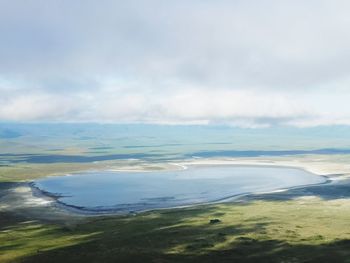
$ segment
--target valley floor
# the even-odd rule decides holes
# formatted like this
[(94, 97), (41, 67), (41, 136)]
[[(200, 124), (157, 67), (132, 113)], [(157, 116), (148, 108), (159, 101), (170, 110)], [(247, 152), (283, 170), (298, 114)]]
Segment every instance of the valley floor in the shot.
[[(304, 156), (300, 157), (289, 157), (197, 160), (196, 163), (272, 164), (302, 167), (317, 174), (328, 175), (332, 181), (327, 184), (311, 186), (268, 193), (245, 196), (227, 203), (198, 206), (189, 208), (161, 210), (125, 216), (112, 215), (106, 216), (95, 216), (78, 214), (58, 206), (52, 200), (34, 197), (26, 182), (5, 182), (0, 184), (0, 262), (331, 262), (350, 262), (350, 177), (350, 163), (347, 156)], [(182, 161), (182, 166), (189, 163)], [(210, 223), (214, 218), (219, 220)]]

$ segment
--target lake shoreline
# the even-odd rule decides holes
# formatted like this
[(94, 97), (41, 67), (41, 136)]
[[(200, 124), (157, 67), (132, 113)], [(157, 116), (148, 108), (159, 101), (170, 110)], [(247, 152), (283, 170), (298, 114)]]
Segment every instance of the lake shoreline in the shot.
[(300, 189), (313, 186), (319, 186), (331, 183), (332, 181), (332, 174), (316, 174), (305, 167), (299, 166), (267, 163), (269, 164), (253, 163), (234, 163), (230, 162), (225, 164), (212, 162), (204, 163), (197, 163), (177, 164), (173, 164), (185, 170), (189, 166), (219, 166), (228, 165), (232, 166), (257, 167), (274, 167), (299, 169), (315, 175), (323, 177), (325, 181), (320, 183), (300, 185), (284, 188), (275, 189), (270, 191), (258, 192), (248, 192), (231, 195), (208, 202), (198, 203), (186, 205), (182, 205), (171, 207), (146, 207), (141, 210), (134, 209), (133, 211), (130, 207), (124, 209), (120, 208), (116, 209), (110, 208), (105, 209), (101, 208), (94, 209), (81, 206), (76, 206), (67, 204), (59, 200), (61, 195), (50, 193), (39, 188), (32, 182), (28, 183), (33, 195), (38, 198), (51, 199), (52, 205), (69, 213), (80, 216), (93, 216), (116, 215), (124, 216), (127, 215), (133, 215), (158, 210), (169, 210), (194, 207), (199, 206), (205, 206), (214, 204), (236, 202), (241, 202), (244, 197), (248, 196), (268, 194), (276, 192), (286, 191), (296, 189)]

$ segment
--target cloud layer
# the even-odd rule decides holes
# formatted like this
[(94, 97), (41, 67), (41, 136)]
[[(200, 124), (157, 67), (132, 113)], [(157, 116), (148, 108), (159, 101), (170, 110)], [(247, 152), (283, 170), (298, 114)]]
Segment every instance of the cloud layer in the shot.
[(274, 1), (270, 0), (264, 1), (201, 1), (197, 0), (179, 1), (84, 1), (2, 0), (0, 4), (0, 120), (29, 121), (84, 121), (117, 122), (184, 123), (224, 123), (241, 126), (258, 127), (281, 125), (313, 126), (318, 125), (350, 124), (350, 109), (347, 105), (350, 100), (350, 20), (348, 12), (350, 5), (349, 1)]

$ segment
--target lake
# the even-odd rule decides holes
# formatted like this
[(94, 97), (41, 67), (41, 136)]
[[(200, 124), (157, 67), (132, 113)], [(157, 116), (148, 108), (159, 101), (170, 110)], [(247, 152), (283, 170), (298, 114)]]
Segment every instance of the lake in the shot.
[(187, 169), (174, 171), (156, 171), (132, 172), (100, 171), (88, 172), (64, 176), (48, 177), (34, 181), (34, 185), (41, 190), (58, 196), (59, 201), (67, 205), (94, 211), (109, 211), (122, 212), (143, 211), (152, 209), (184, 206), (229, 200), (238, 195), (249, 193), (258, 193), (293, 187), (325, 182), (325, 178), (297, 168), (270, 166), (203, 165), (201, 166), (191, 166)]

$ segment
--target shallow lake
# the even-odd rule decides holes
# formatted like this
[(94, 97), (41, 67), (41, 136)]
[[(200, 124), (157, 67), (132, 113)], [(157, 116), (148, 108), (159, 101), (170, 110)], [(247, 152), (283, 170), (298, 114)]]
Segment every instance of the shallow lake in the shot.
[(255, 193), (271, 191), (285, 188), (325, 182), (325, 178), (298, 168), (266, 166), (248, 166), (216, 165), (214, 166), (191, 166), (186, 170), (170, 171), (126, 172), (103, 171), (83, 173), (65, 176), (49, 177), (35, 181), (35, 186), (46, 192), (59, 195), (59, 201), (67, 205), (79, 207), (89, 210), (102, 211), (109, 210), (125, 212), (136, 211), (142, 211), (150, 209), (173, 207), (228, 200), (235, 196), (247, 193)]

